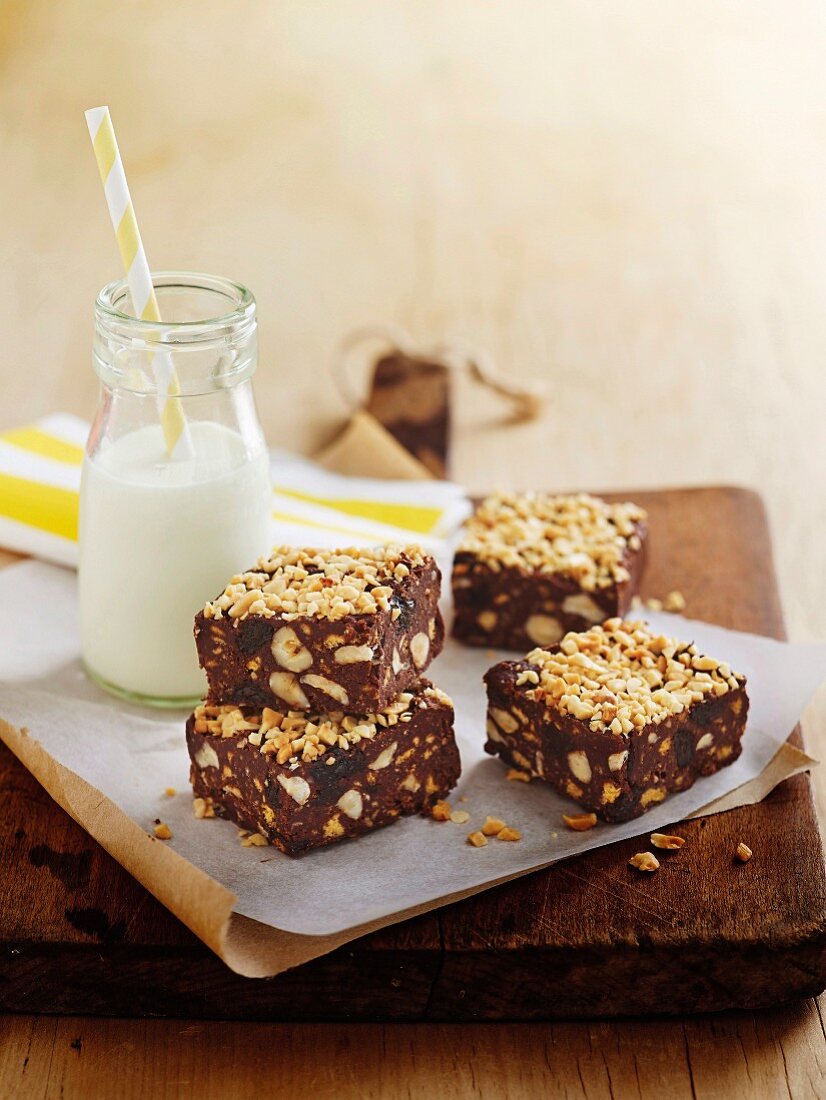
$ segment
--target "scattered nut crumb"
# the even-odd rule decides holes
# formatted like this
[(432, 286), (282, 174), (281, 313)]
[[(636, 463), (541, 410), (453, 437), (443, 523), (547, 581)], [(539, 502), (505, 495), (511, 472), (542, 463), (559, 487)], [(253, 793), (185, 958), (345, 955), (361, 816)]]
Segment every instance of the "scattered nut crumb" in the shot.
[(451, 808), (449, 803), (444, 800), (438, 800), (433, 806), (431, 810), (431, 815), (434, 820), (439, 821), (448, 821), (451, 817)]
[(629, 859), (629, 865), (641, 871), (650, 872), (656, 871), (660, 866), (659, 862), (653, 854), (649, 852), (639, 852)]
[(663, 602), (658, 598), (654, 597), (650, 597), (645, 599), (645, 605), (649, 610), (659, 611), (663, 610)]
[(753, 852), (744, 842), (739, 842), (735, 854), (737, 860), (744, 863), (749, 861), (752, 858)]
[(685, 838), (680, 836), (660, 833), (653, 833), (650, 837), (650, 841), (653, 846), (660, 849), (676, 850), (682, 848), (685, 843)]
[(174, 797), (177, 793), (176, 788), (172, 787), (166, 787), (164, 793), (167, 797)]
[(267, 846), (269, 842), (266, 837), (258, 833), (252, 833), (241, 838), (241, 846), (247, 848), (253, 846)]
[(487, 837), (481, 831), (476, 831), (469, 834), (466, 841), (471, 845), (478, 848), (487, 845), (488, 841)]
[(552, 839), (557, 839), (558, 837), (558, 832), (556, 831), (552, 831), (550, 835)]
[(496, 834), (498, 840), (511, 842), (521, 840), (522, 834), (517, 830), (506, 826)]
[(488, 816), (482, 826), (480, 831), (486, 836), (495, 836), (506, 827), (506, 823), (502, 820), (494, 817)]
[(595, 813), (583, 813), (574, 815), (563, 815), (563, 821), (569, 829), (576, 831), (586, 831), (594, 827), (598, 821)]
[(167, 824), (161, 821), (153, 826), (154, 835), (159, 839), (168, 840), (172, 838), (172, 834), (171, 830)]
[(450, 813), (450, 820), (455, 823), (459, 824), (463, 824), (470, 820), (470, 814), (465, 810), (455, 810)]
[(635, 594), (632, 598), (631, 605), (632, 609), (640, 609), (643, 605), (643, 601), (639, 595)]
[(533, 777), (527, 772), (512, 768), (508, 770), (506, 778), (510, 781), (517, 781), (529, 783)]
[(667, 594), (663, 602), (663, 606), (666, 611), (673, 612), (679, 612), (684, 610), (686, 606), (686, 600), (682, 593), (678, 590), (673, 590)]

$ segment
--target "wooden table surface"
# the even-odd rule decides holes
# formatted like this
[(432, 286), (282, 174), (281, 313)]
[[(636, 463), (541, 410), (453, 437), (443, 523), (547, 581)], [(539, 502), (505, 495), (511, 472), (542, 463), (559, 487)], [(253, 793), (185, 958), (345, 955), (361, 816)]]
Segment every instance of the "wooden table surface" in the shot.
[[(617, 488), (733, 481), (760, 489), (769, 508), (789, 634), (794, 640), (826, 636), (826, 434), (823, 430), (826, 329), (826, 9), (812, 0), (575, 3), (505, 2), (308, 0), (119, 5), (6, 0), (0, 25), (0, 317), (0, 429), (61, 408), (89, 417), (96, 392), (89, 364), (92, 297), (119, 270), (81, 110), (108, 101), (117, 126), (148, 253), (155, 268), (193, 268), (230, 274), (252, 285), (259, 299), (263, 355), (256, 388), (270, 442), (308, 452), (330, 439), (348, 411), (326, 370), (337, 340), (352, 326), (376, 319), (401, 323), (420, 341), (459, 336), (487, 348), (511, 377), (546, 381), (552, 395), (543, 419), (521, 429), (501, 425), (496, 402), (463, 384), (454, 472), (474, 490), (498, 484)], [(277, 1079), (279, 1095), (383, 1097), (818, 1096), (826, 1089), (823, 999), (778, 1011), (679, 1020), (584, 1024), (452, 1026), (290, 1026), (10, 1017), (0, 1018), (0, 1095), (17, 1097), (250, 1096)], [(823, 753), (826, 700), (821, 692), (806, 722), (809, 748)], [(818, 777), (819, 806), (826, 811), (826, 783)]]

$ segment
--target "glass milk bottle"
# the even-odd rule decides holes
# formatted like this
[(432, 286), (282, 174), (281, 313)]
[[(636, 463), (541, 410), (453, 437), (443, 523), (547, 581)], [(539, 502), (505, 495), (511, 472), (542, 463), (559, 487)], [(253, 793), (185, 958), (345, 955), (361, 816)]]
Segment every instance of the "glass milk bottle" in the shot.
[[(152, 276), (163, 322), (146, 322), (131, 315), (131, 301), (125, 279), (106, 286), (96, 300), (93, 366), (101, 381), (99, 406), (89, 435), (81, 482), (79, 592), (82, 657), (88, 674), (103, 687), (118, 695), (151, 705), (187, 705), (202, 695), (207, 681), (198, 666), (192, 623), (200, 606), (220, 592), (233, 574), (250, 568), (269, 547), (272, 504), (268, 454), (255, 407), (251, 380), (257, 361), (255, 301), (248, 289), (222, 278), (184, 273), (163, 273)], [(158, 364), (175, 369), (187, 439), (168, 455), (160, 420), (156, 384)]]

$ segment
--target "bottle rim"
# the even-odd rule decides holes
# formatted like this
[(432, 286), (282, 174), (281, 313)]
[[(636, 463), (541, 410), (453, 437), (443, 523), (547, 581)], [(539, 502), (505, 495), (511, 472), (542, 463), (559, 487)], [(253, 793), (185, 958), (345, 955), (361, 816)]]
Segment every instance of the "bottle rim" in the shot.
[(255, 326), (256, 303), (252, 292), (242, 284), (227, 278), (196, 272), (174, 271), (152, 272), (153, 287), (162, 292), (171, 290), (202, 291), (224, 299), (228, 308), (206, 317), (182, 321), (150, 320), (137, 317), (127, 309), (130, 293), (127, 278), (121, 278), (106, 284), (99, 293), (95, 302), (96, 322), (126, 340), (140, 339), (142, 334), (155, 343), (170, 345), (189, 344), (225, 338), (243, 339), (247, 329)]

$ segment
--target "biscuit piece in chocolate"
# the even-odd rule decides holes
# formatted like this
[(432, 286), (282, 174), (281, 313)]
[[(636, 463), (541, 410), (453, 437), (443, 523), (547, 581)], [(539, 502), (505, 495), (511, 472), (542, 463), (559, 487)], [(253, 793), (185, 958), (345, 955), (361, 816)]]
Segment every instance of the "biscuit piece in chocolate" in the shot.
[(496, 495), (485, 500), (470, 520), (456, 554), (451, 581), (455, 605), (454, 636), (467, 644), (524, 651), (532, 645), (553, 645), (571, 630), (581, 630), (627, 611), (643, 570), (646, 531), (646, 511), (631, 503), (611, 504), (586, 494), (563, 496), (529, 493)]
[(260, 834), (285, 853), (292, 856), (388, 825), (401, 816), (425, 811), (454, 787), (461, 771), (453, 730), (453, 706), (448, 697), (423, 679), (381, 712), (358, 717), (338, 713), (317, 715), (204, 704), (187, 721), (187, 742), (191, 760), (190, 776), (195, 796), (205, 801), (198, 807)]
[(608, 821), (623, 821), (638, 816), (673, 792), (689, 788), (698, 776), (711, 774), (738, 758), (749, 706), (744, 677), (732, 671), (725, 662), (698, 653), (696, 646), (653, 633), (645, 624), (612, 619), (583, 633), (568, 633), (556, 647), (534, 649), (523, 660), (501, 662), (487, 671), (488, 707), (486, 752), (498, 755), (508, 764), (543, 780)]
[(233, 577), (225, 591), (196, 615), (195, 634), (200, 663), (207, 673), (209, 701), (290, 710), (339, 711), (362, 714), (382, 709), (419, 678), (443, 646), (444, 626), (438, 609), (441, 575), (433, 558), (414, 546), (373, 549), (318, 550), (281, 547), (259, 561), (255, 569)]

